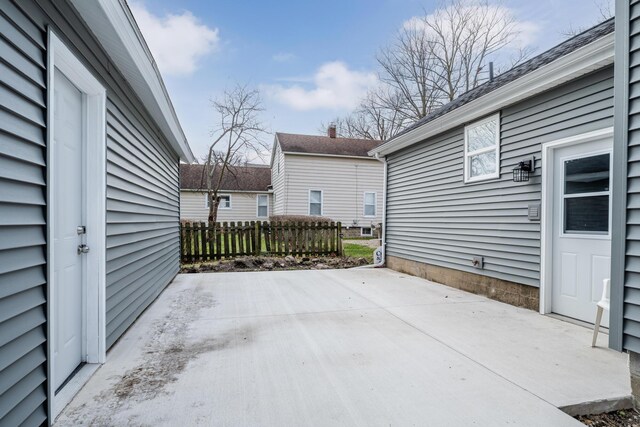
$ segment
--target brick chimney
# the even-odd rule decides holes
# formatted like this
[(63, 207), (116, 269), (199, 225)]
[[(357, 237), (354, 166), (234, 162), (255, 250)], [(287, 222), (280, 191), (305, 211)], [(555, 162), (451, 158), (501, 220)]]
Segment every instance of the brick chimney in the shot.
[(334, 123), (330, 123), (327, 130), (327, 133), (330, 138), (336, 138), (337, 131), (336, 130), (336, 124)]

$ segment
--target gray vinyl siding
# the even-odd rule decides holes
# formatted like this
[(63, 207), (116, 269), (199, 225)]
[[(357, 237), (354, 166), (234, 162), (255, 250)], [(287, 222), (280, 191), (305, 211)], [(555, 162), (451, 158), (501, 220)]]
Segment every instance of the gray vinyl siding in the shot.
[[(459, 127), (390, 155), (388, 159), (388, 178), (386, 251), (388, 255), (425, 263), (488, 276), (537, 287), (540, 279), (540, 222), (527, 219), (527, 208), (529, 204), (541, 202), (541, 145), (545, 142), (613, 126), (613, 68), (609, 67), (501, 110), (500, 179), (467, 184), (463, 182), (464, 127)], [(537, 170), (527, 183), (513, 183), (511, 171), (519, 161), (531, 155), (535, 155)], [(472, 256), (485, 256), (485, 270), (474, 269), (471, 265)]]
[(177, 155), (158, 141), (142, 122), (131, 117), (122, 106), (118, 107), (110, 97), (107, 103), (107, 247), (106, 270), (107, 274), (106, 305), (106, 316), (107, 348), (112, 345), (175, 276), (179, 269), (179, 161)]
[(46, 130), (46, 33), (10, 2), (2, 0), (0, 4), (0, 425), (40, 424), (46, 420), (47, 413), (46, 402), (46, 239)]
[(610, 347), (620, 350), (626, 349), (640, 354), (640, 55), (640, 1), (625, 2), (617, 2), (616, 16), (616, 120), (614, 155), (614, 194), (612, 248), (611, 330), (610, 339)]
[(47, 421), (46, 298), (47, 294), (46, 223), (46, 62), (47, 26), (51, 26), (58, 35), (107, 89), (107, 231), (106, 272), (107, 348), (114, 343), (174, 277), (179, 269), (179, 157), (169, 146), (125, 80), (118, 72), (70, 5), (63, 0), (0, 0), (0, 425), (39, 425)]

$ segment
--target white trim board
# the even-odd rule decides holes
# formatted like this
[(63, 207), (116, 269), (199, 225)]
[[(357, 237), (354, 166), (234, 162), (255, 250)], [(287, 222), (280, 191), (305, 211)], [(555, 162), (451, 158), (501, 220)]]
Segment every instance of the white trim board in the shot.
[(552, 261), (553, 252), (550, 246), (553, 241), (553, 225), (549, 220), (553, 214), (552, 209), (554, 169), (553, 164), (554, 159), (553, 154), (555, 149), (562, 148), (569, 146), (608, 138), (613, 139), (613, 127), (603, 129), (552, 141), (542, 145), (542, 172), (541, 239), (540, 292), (540, 300), (539, 313), (544, 314), (551, 313), (552, 301)]
[[(104, 87), (87, 69), (50, 28), (48, 34), (48, 76), (47, 145), (47, 215), (48, 219), (47, 242), (53, 242), (55, 220), (54, 215), (57, 200), (52, 197), (55, 184), (53, 171), (57, 168), (53, 161), (54, 127), (54, 69), (60, 70), (84, 95), (85, 124), (84, 135), (85, 144), (84, 165), (86, 184), (86, 210), (87, 244), (91, 251), (85, 255), (85, 292), (83, 316), (86, 327), (83, 333), (83, 348), (86, 365), (76, 375), (56, 396), (54, 386), (55, 382), (52, 363), (48, 363), (49, 405), (49, 419), (53, 420), (81, 387), (77, 382), (83, 378), (88, 379), (87, 373), (95, 371), (93, 364), (105, 363), (106, 357), (106, 180), (106, 92)], [(48, 282), (47, 295), (48, 360), (52, 361), (55, 319), (52, 303), (55, 299), (55, 285), (52, 269), (56, 260), (53, 245), (49, 244), (47, 270)]]
[(370, 155), (366, 156), (344, 155), (327, 154), (319, 153), (308, 153), (298, 152), (286, 151), (282, 151), (283, 155), (304, 156), (317, 157), (338, 158), (347, 159), (370, 160), (377, 160)]
[(448, 113), (391, 140), (370, 151), (369, 155), (384, 156), (436, 135), (440, 134), (448, 130), (496, 112), (503, 108), (528, 98), (588, 73), (612, 64), (614, 60), (614, 34), (609, 34), (568, 54), (501, 87)]

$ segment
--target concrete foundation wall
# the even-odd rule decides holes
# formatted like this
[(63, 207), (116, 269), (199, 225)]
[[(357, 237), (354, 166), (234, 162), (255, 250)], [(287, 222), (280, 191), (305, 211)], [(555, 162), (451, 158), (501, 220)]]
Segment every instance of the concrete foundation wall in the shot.
[(539, 307), (539, 289), (535, 287), (481, 275), (419, 262), (392, 256), (386, 256), (386, 265), (391, 269), (476, 294), (483, 295), (495, 300), (537, 311)]

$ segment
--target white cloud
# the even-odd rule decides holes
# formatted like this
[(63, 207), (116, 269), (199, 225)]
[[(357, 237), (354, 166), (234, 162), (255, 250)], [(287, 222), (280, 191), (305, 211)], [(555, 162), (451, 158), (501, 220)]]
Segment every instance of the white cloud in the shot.
[(279, 85), (270, 85), (264, 87), (266, 94), (280, 102), (296, 110), (331, 109), (342, 109), (349, 110), (355, 108), (369, 89), (377, 85), (378, 81), (376, 74), (371, 72), (354, 71), (349, 69), (346, 64), (337, 61), (323, 64), (316, 72), (312, 79), (312, 87), (307, 88), (297, 84), (289, 86)]
[(161, 17), (153, 14), (140, 2), (131, 2), (130, 8), (162, 73), (173, 75), (189, 75), (195, 71), (201, 58), (214, 51), (219, 46), (219, 32), (217, 28), (211, 28), (203, 24), (189, 11), (184, 11), (179, 14), (167, 14)]
[(276, 54), (274, 54), (271, 59), (277, 62), (287, 62), (296, 58), (296, 55), (292, 53), (288, 52), (280, 52)]

